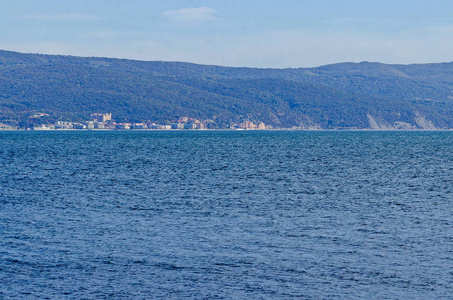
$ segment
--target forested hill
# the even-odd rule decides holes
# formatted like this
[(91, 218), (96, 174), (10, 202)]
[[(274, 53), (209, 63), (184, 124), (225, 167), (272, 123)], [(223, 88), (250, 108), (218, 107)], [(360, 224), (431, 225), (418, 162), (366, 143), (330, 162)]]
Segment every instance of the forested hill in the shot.
[(212, 121), (221, 129), (245, 120), (262, 121), (277, 128), (314, 128), (333, 129), (356, 128), (391, 129), (418, 129), (453, 128), (453, 63), (405, 65), (390, 65), (366, 62), (358, 63), (342, 63), (314, 68), (272, 69), (237, 68), (201, 65), (177, 62), (150, 62), (118, 59), (28, 54), (0, 50), (0, 122), (19, 122), (23, 124), (31, 121), (30, 117), (38, 113), (48, 113), (48, 121), (64, 120), (71, 121), (87, 120), (92, 112), (111, 112), (116, 120), (138, 122), (143, 121), (168, 122), (183, 116)]

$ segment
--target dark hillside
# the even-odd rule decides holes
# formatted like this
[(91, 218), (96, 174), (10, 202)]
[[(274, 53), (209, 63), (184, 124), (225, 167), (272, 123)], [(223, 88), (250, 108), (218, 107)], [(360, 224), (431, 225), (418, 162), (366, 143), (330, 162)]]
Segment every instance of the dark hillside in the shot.
[(0, 51), (0, 117), (3, 122), (24, 122), (37, 112), (49, 114), (48, 120), (85, 120), (93, 112), (111, 112), (118, 121), (150, 121), (167, 122), (182, 116), (213, 120), (218, 127), (225, 127), (245, 120), (262, 121), (275, 127), (323, 128), (328, 129), (354, 128), (397, 129), (422, 128), (453, 128), (453, 63), (417, 65), (388, 65), (377, 63), (344, 63), (306, 69), (265, 69), (220, 67), (177, 62), (150, 62), (105, 58), (90, 58), (16, 53), (8, 51)]

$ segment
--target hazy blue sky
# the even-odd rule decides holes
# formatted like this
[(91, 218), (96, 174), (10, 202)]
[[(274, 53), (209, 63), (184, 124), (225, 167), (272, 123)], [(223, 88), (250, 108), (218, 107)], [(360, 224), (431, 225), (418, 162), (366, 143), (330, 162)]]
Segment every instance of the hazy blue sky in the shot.
[(388, 63), (413, 63), (453, 61), (453, 1), (449, 0), (372, 0), (150, 0), (0, 0), (0, 49), (32, 53), (63, 54), (86, 56), (102, 56), (148, 60), (169, 60), (233, 66), (268, 67), (307, 67), (346, 61), (378, 61)]

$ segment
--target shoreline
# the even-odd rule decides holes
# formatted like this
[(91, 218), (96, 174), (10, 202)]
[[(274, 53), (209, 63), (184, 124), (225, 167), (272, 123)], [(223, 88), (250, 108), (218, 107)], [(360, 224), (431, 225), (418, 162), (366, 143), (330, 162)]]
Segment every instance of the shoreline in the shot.
[(452, 129), (303, 129), (281, 128), (276, 129), (49, 129), (45, 130), (27, 129), (0, 129), (0, 132), (55, 132), (59, 131), (76, 132), (198, 132), (213, 131), (250, 132), (281, 131), (294, 131), (317, 132), (421, 132), (435, 131), (438, 132), (446, 132), (453, 131), (453, 127)]

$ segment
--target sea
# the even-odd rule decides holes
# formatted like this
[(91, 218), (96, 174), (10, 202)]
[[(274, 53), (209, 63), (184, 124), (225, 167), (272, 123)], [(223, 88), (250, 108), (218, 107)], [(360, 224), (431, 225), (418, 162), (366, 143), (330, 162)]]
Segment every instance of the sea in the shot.
[(453, 131), (121, 131), (0, 131), (0, 299), (453, 299)]

